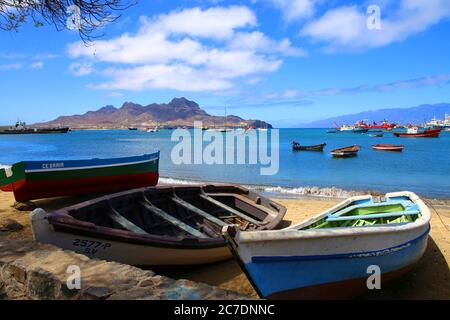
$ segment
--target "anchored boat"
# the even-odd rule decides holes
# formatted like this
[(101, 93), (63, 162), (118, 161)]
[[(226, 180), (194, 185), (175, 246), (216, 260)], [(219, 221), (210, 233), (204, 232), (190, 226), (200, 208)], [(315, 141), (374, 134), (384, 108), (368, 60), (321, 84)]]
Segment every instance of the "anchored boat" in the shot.
[(317, 145), (305, 146), (299, 145), (301, 144), (295, 141), (293, 142), (292, 143), (292, 147), (294, 151), (323, 151), (324, 146), (326, 146), (326, 143), (319, 144)]
[(355, 157), (360, 149), (361, 148), (357, 145), (352, 145), (354, 146), (342, 147), (344, 148), (335, 149), (329, 152), (331, 153), (333, 157)]
[(224, 228), (224, 235), (228, 241), (232, 250), (260, 297), (272, 299), (316, 299), (323, 298), (342, 299), (354, 297), (366, 291), (368, 277), (373, 274), (373, 267), (379, 267), (382, 284), (406, 272), (421, 258), (425, 251), (430, 227), (430, 211), (416, 194), (409, 192), (386, 193), (385, 197), (359, 196), (350, 198), (321, 214), (299, 224), (280, 230), (264, 232), (241, 232), (232, 226)]
[(158, 181), (159, 152), (152, 154), (132, 157), (105, 159), (73, 160), (26, 161), (17, 163), (9, 167), (0, 169), (0, 191), (13, 192), (16, 200), (22, 202), (36, 199), (83, 194), (111, 192), (156, 185)]
[(426, 137), (424, 138), (431, 137), (438, 137), (442, 129), (428, 129), (421, 131), (420, 132), (418, 128), (410, 128), (405, 132), (393, 132), (394, 136), (399, 137)]
[(395, 151), (399, 152), (403, 151), (404, 145), (386, 144), (376, 144), (371, 147), (376, 150), (391, 151)]
[(76, 251), (95, 258), (116, 261), (137, 266), (192, 265), (215, 262), (230, 258), (231, 254), (221, 233), (222, 228), (229, 225), (236, 225), (238, 230), (244, 232), (274, 229), (282, 220), (286, 211), (285, 207), (244, 188), (231, 185), (209, 185), (205, 186), (156, 187), (131, 190), (102, 197), (50, 213), (38, 208), (32, 214), (31, 220), (33, 233), (36, 241), (53, 244), (62, 248)]

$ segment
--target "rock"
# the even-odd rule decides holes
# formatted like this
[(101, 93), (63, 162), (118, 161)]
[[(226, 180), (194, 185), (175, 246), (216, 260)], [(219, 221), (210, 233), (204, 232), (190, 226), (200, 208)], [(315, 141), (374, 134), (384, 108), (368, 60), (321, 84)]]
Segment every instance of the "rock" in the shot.
[(31, 299), (40, 300), (44, 300), (55, 299), (57, 292), (60, 289), (58, 285), (60, 284), (59, 280), (50, 272), (40, 268), (36, 268), (28, 274), (27, 285), (27, 294)]
[(113, 292), (110, 288), (106, 287), (91, 287), (89, 288), (83, 292), (83, 298), (93, 299), (94, 300), (100, 300), (107, 299)]
[(12, 207), (17, 210), (20, 211), (32, 211), (37, 208), (35, 204), (33, 202), (29, 201), (27, 202), (15, 202), (13, 206)]
[(0, 231), (7, 232), (14, 231), (18, 231), (23, 229), (24, 227), (23, 225), (12, 219), (7, 219), (5, 220), (0, 222)]

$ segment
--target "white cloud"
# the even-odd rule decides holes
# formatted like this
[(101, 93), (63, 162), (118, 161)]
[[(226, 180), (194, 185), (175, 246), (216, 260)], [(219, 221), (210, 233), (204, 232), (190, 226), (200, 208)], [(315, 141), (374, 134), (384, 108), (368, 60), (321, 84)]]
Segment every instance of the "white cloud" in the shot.
[(292, 47), (290, 39), (285, 38), (280, 41), (273, 40), (262, 33), (263, 32), (255, 31), (253, 32), (243, 32), (237, 33), (229, 43), (228, 46), (229, 48), (234, 49), (256, 51), (267, 53), (279, 53), (286, 56), (302, 57), (307, 55), (305, 50), (301, 48)]
[[(242, 80), (249, 85), (249, 79), (259, 78), (261, 74), (275, 72), (282, 64), (281, 56), (305, 56), (304, 49), (293, 47), (288, 39), (276, 40), (269, 38), (259, 31), (251, 30), (257, 25), (256, 18), (251, 10), (246, 7), (219, 7), (203, 10), (196, 8), (173, 12), (152, 18), (140, 18), (141, 25), (135, 35), (127, 33), (109, 40), (96, 41), (94, 45), (87, 47), (81, 42), (72, 43), (67, 47), (70, 57), (87, 59), (87, 75), (93, 71), (93, 64), (99, 62), (110, 63), (110, 67), (99, 73), (110, 79), (104, 83), (90, 85), (94, 88), (117, 90), (171, 89), (183, 91), (210, 91), (227, 90), (233, 87), (236, 81)], [(77, 70), (81, 66), (77, 63), (68, 69), (75, 75), (83, 75)]]
[(91, 74), (94, 70), (93, 69), (93, 64), (89, 62), (75, 62), (71, 64), (70, 65), (68, 69), (69, 73), (75, 76), (82, 76)]
[(0, 64), (0, 70), (15, 70), (20, 69), (22, 68), (22, 64), (20, 63), (14, 63), (10, 64)]
[(39, 61), (32, 63), (30, 66), (30, 68), (35, 69), (42, 69), (44, 66), (44, 62), (40, 61)]
[(381, 11), (381, 30), (369, 30), (366, 25), (367, 16), (365, 8), (354, 6), (343, 6), (328, 11), (321, 17), (308, 23), (300, 32), (300, 35), (309, 37), (313, 40), (323, 42), (327, 44), (327, 50), (332, 51), (343, 49), (356, 50), (383, 46), (395, 42), (401, 41), (416, 33), (423, 31), (447, 17), (450, 17), (450, 2), (447, 0), (402, 0), (397, 9), (392, 9), (386, 12)]
[(315, 11), (315, 7), (316, 3), (321, 2), (321, 0), (265, 0), (270, 2), (275, 7), (282, 11), (284, 18), (289, 22), (299, 19), (309, 18), (313, 15)]

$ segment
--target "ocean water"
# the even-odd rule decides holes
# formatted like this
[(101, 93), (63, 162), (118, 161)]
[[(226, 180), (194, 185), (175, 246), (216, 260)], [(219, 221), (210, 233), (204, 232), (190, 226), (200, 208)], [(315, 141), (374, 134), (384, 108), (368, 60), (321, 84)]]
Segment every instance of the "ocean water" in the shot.
[[(398, 138), (387, 132), (382, 138), (371, 137), (366, 134), (344, 133), (334, 134), (326, 133), (326, 129), (279, 129), (279, 171), (274, 175), (260, 175), (261, 165), (241, 165), (173, 164), (170, 153), (178, 141), (171, 141), (172, 131), (162, 130), (156, 133), (122, 130), (94, 131), (74, 131), (67, 134), (33, 135), (8, 135), (0, 136), (0, 164), (6, 165), (25, 160), (52, 160), (120, 157), (161, 151), (160, 174), (167, 181), (175, 181), (180, 182), (190, 180), (226, 182), (252, 185), (271, 186), (280, 191), (295, 190), (310, 186), (316, 186), (321, 188), (334, 187), (351, 190), (374, 190), (384, 192), (407, 190), (429, 197), (450, 198), (450, 132), (442, 132), (439, 138)], [(360, 145), (361, 149), (357, 157), (344, 159), (332, 158), (329, 150), (354, 144)], [(293, 152), (290, 145), (293, 139), (305, 145), (327, 143), (324, 152)], [(371, 149), (371, 144), (386, 143), (404, 144), (405, 148), (402, 153), (377, 151)]]

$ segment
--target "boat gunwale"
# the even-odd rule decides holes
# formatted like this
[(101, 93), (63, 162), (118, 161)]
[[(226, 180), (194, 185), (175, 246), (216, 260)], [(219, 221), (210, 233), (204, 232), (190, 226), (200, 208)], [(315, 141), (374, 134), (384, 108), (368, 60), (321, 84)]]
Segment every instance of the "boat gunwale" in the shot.
[(386, 197), (408, 196), (413, 202), (419, 206), (421, 214), (415, 221), (401, 224), (391, 224), (371, 226), (347, 227), (343, 227), (320, 229), (312, 229), (300, 230), (300, 229), (321, 219), (333, 212), (341, 209), (354, 201), (372, 199), (372, 195), (357, 196), (347, 199), (326, 211), (292, 226), (279, 230), (268, 230), (262, 233), (256, 233), (253, 231), (242, 233), (238, 231), (236, 237), (237, 243), (263, 242), (268, 241), (282, 241), (299, 239), (330, 238), (353, 236), (382, 234), (412, 231), (429, 225), (431, 217), (431, 213), (429, 209), (421, 199), (414, 193), (407, 191), (400, 192), (386, 193)]

